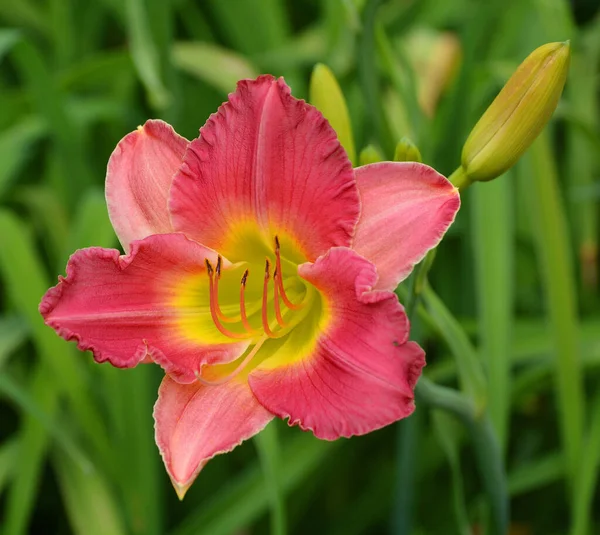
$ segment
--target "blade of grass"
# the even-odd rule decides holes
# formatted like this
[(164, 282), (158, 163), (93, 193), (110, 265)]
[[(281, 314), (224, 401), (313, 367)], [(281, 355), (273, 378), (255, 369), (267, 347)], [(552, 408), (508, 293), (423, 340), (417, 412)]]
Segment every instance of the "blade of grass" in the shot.
[(0, 197), (6, 192), (17, 175), (23, 166), (32, 155), (31, 147), (37, 141), (46, 133), (47, 129), (44, 123), (37, 116), (26, 116), (17, 123), (4, 130), (0, 135), (0, 161), (2, 164), (0, 167)]
[(43, 320), (37, 309), (41, 297), (48, 288), (47, 278), (31, 237), (24, 229), (22, 223), (8, 211), (0, 209), (0, 236), (4, 237), (0, 250), (0, 272), (8, 290), (8, 295), (14, 303), (17, 310), (27, 322), (31, 329), (35, 346), (41, 358), (52, 372), (46, 377), (47, 381), (53, 382), (68, 396), (72, 409), (88, 438), (96, 447), (97, 454), (106, 458), (111, 450), (102, 420), (89, 395), (81, 364), (69, 346), (44, 324)]
[[(28, 40), (22, 39), (13, 47), (11, 55), (27, 90), (33, 99), (37, 112), (45, 121), (49, 128), (58, 162), (61, 167), (61, 172), (57, 174), (57, 181), (54, 185), (67, 205), (73, 206), (83, 188), (91, 183), (91, 177), (88, 169), (84, 162), (84, 154), (78, 133), (66, 111), (63, 97), (41, 53)], [(72, 181), (71, 177), (78, 177)]]
[(508, 476), (508, 488), (511, 496), (515, 497), (541, 488), (564, 478), (565, 472), (565, 460), (562, 452), (555, 452), (547, 455), (539, 459), (531, 460), (519, 467), (512, 470)]
[(47, 432), (56, 442), (64, 453), (66, 453), (77, 466), (86, 473), (93, 472), (93, 465), (90, 461), (76, 444), (66, 429), (55, 422), (52, 416), (45, 412), (30, 394), (27, 389), (21, 386), (5, 372), (0, 377), (0, 395), (7, 398), (20, 408), (22, 412), (32, 416), (37, 419)]
[(598, 486), (600, 467), (600, 391), (597, 391), (592, 401), (590, 413), (590, 425), (587, 433), (579, 470), (574, 489), (575, 503), (572, 526), (570, 531), (570, 535), (587, 535), (592, 532), (593, 504), (594, 494)]
[[(264, 476), (256, 463), (214, 496), (210, 503), (198, 511), (189, 515), (181, 524), (171, 531), (169, 535), (229, 535), (248, 525), (264, 513), (269, 504), (269, 494), (265, 491)], [(303, 434), (294, 439), (282, 452), (282, 458), (286, 460), (286, 469), (280, 472), (280, 487), (283, 494), (288, 494), (316, 469), (334, 451), (340, 442), (328, 442), (320, 441), (307, 434)]]
[(171, 52), (174, 65), (178, 68), (226, 94), (234, 91), (238, 80), (246, 78), (256, 78), (259, 72), (254, 65), (243, 56), (214, 44), (199, 42), (178, 42), (173, 45)]
[(487, 401), (487, 387), (486, 382), (477, 353), (468, 337), (460, 325), (429, 285), (425, 285), (422, 294), (423, 303), (434, 321), (452, 353), (456, 361), (458, 377), (462, 389), (473, 401), (479, 412), (484, 412)]
[(555, 162), (548, 132), (543, 132), (531, 148), (529, 156), (521, 167), (530, 183), (528, 204), (534, 226), (535, 243), (541, 275), (542, 288), (546, 298), (546, 309), (551, 328), (548, 334), (553, 339), (556, 349), (555, 373), (558, 419), (562, 442), (565, 450), (568, 478), (572, 486), (576, 480), (581, 460), (584, 416), (584, 393), (578, 341), (579, 337), (575, 286), (570, 254), (571, 250), (564, 210), (562, 205)]
[(53, 464), (56, 470), (64, 505), (72, 528), (75, 535), (126, 535), (127, 531), (124, 526), (118, 506), (108, 485), (100, 473), (82, 471), (80, 466), (68, 457), (56, 454), (53, 458)]
[(161, 75), (160, 55), (151, 32), (146, 6), (142, 0), (126, 0), (127, 25), (131, 56), (140, 80), (148, 93), (149, 101), (152, 107), (159, 110), (166, 108), (169, 104), (172, 97), (164, 84)]
[[(8, 493), (5, 510), (4, 533), (12, 535), (25, 535), (33, 510), (42, 469), (49, 443), (49, 437), (46, 431), (37, 418), (27, 415), (23, 415), (18, 437), (18, 453), (15, 465), (15, 476)], [(47, 362), (41, 362), (35, 367), (29, 389), (37, 404), (43, 407), (48, 415), (53, 416), (57, 411), (59, 393), (55, 385), (48, 380), (49, 371)]]
[(19, 442), (17, 438), (11, 438), (3, 441), (3, 442), (0, 446), (0, 495), (14, 474), (15, 469), (17, 466)]
[(432, 415), (433, 429), (436, 437), (447, 457), (452, 476), (453, 497), (453, 501), (457, 532), (462, 535), (470, 535), (471, 531), (467, 513), (466, 505), (464, 495), (464, 485), (460, 461), (460, 452), (458, 436), (460, 430), (456, 427), (456, 423), (449, 414), (439, 410), (433, 410)]
[(255, 442), (265, 479), (265, 483), (269, 494), (271, 513), (271, 531), (272, 535), (283, 535), (287, 532), (286, 527), (286, 515), (284, 498), (282, 494), (279, 482), (281, 480), (280, 471), (280, 459), (281, 459), (277, 434), (277, 430), (275, 426), (276, 422), (271, 422), (264, 430), (254, 437)]
[(512, 312), (513, 232), (511, 220), (513, 221), (510, 177), (506, 176), (486, 184), (473, 188), (471, 201), (473, 248), (476, 277), (476, 294), (478, 298), (478, 311), (480, 350), (487, 373), (489, 413), (503, 451), (507, 445), (510, 402), (510, 353), (512, 345)]
[(4, 317), (0, 317), (0, 369), (1, 371), (7, 359), (14, 350), (26, 340), (27, 336), (30, 332), (28, 326), (20, 317), (12, 316), (8, 316)]

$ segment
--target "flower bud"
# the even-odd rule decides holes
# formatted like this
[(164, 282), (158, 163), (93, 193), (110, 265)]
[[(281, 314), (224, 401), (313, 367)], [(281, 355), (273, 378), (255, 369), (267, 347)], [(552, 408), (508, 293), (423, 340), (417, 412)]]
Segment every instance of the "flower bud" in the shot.
[(462, 169), (469, 181), (486, 181), (495, 178), (513, 166), (542, 130), (549, 120), (556, 107), (566, 80), (570, 56), (570, 46), (568, 41), (563, 43), (549, 43), (538, 48), (523, 61), (472, 130), (463, 148), (461, 161)]
[(384, 156), (381, 154), (380, 150), (373, 145), (368, 145), (360, 151), (359, 161), (359, 165), (361, 166), (380, 162), (384, 160)]
[(325, 117), (336, 132), (339, 140), (346, 152), (351, 162), (355, 164), (356, 156), (350, 120), (345, 98), (335, 77), (331, 70), (325, 64), (318, 64), (314, 67), (311, 78), (309, 90), (310, 101)]
[(407, 137), (403, 137), (398, 143), (395, 150), (394, 157), (394, 161), (403, 162), (422, 162), (422, 157), (420, 152), (416, 145)]

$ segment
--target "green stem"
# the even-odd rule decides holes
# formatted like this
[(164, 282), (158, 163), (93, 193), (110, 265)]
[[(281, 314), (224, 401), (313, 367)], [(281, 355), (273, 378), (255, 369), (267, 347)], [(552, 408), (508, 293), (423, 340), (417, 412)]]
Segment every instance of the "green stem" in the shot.
[(472, 182), (465, 172), (462, 166), (459, 166), (447, 179), (457, 188), (461, 191), (463, 191), (472, 184)]
[(415, 391), (417, 399), (432, 407), (442, 409), (455, 415), (465, 426), (469, 432), (472, 443), (479, 472), (490, 501), (492, 516), (492, 535), (504, 535), (508, 532), (509, 516), (509, 505), (506, 478), (501, 449), (488, 415), (480, 415), (476, 407), (468, 398), (452, 389), (436, 384), (421, 376)]
[(271, 423), (260, 433), (254, 437), (254, 438), (270, 498), (271, 510), (271, 531), (272, 535), (286, 535), (286, 521), (284, 497), (280, 483), (279, 473), (280, 453), (276, 427)]

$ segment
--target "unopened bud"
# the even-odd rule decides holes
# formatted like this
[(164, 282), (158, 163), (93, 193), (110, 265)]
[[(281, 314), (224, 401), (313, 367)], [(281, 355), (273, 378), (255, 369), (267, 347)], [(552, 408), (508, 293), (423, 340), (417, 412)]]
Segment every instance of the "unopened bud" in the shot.
[(373, 145), (368, 145), (360, 152), (359, 161), (360, 166), (366, 165), (383, 161), (384, 158), (380, 151)]
[(317, 64), (313, 70), (310, 82), (309, 93), (310, 101), (325, 117), (336, 132), (341, 145), (345, 150), (351, 162), (356, 164), (356, 154), (353, 139), (351, 125), (348, 110), (344, 96), (336, 79), (332, 71), (325, 64)]
[(568, 41), (563, 43), (549, 43), (538, 48), (524, 60), (480, 119), (471, 132), (463, 148), (461, 161), (462, 169), (469, 181), (488, 181), (500, 175), (513, 166), (538, 135), (548, 122), (557, 105), (567, 77), (570, 55), (570, 46)]
[(396, 146), (394, 157), (394, 161), (401, 162), (422, 162), (422, 157), (420, 152), (416, 145), (408, 138), (404, 137), (400, 141)]

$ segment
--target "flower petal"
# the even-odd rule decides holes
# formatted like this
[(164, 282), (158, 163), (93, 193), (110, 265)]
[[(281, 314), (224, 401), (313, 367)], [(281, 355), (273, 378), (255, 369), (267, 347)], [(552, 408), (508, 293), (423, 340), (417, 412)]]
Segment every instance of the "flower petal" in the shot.
[(260, 405), (250, 390), (246, 382), (236, 380), (217, 386), (204, 386), (197, 382), (185, 385), (179, 384), (167, 376), (163, 380), (159, 390), (159, 396), (154, 408), (155, 428), (155, 438), (169, 475), (178, 494), (181, 499), (204, 465), (215, 455), (230, 451), (243, 441), (258, 433), (275, 417)]
[(149, 120), (141, 127), (124, 137), (119, 143), (109, 159), (106, 181), (106, 194), (109, 216), (118, 237), (126, 252), (128, 252), (132, 241), (141, 239), (153, 234), (173, 232), (167, 207), (168, 194), (174, 174), (180, 166), (184, 153), (189, 142), (175, 132), (171, 126), (161, 120)]
[(305, 324), (297, 327), (273, 357), (267, 359), (249, 374), (249, 384), (257, 399), (271, 412), (282, 418), (289, 417), (290, 425), (299, 424), (302, 429), (311, 429), (318, 438), (329, 440), (367, 433), (410, 415), (414, 409), (413, 390), (425, 362), (423, 350), (415, 343), (407, 341), (409, 324), (403, 309), (392, 291), (370, 291), (377, 279), (376, 270), (372, 264), (348, 248), (334, 248), (314, 263), (299, 266), (299, 274), (318, 288), (324, 297), (322, 318), (308, 318), (322, 332), (308, 344), (305, 340), (312, 329)]
[(428, 251), (437, 245), (452, 222), (460, 205), (458, 190), (445, 178), (429, 166), (413, 162), (384, 162), (367, 165), (354, 170), (361, 199), (362, 211), (356, 230), (352, 248), (376, 265), (379, 277), (375, 288), (393, 290), (411, 271), (414, 265), (420, 261)]
[(245, 259), (239, 257), (245, 224), (257, 226), (271, 249), (274, 234), (288, 234), (294, 237), (305, 258), (314, 259), (334, 245), (349, 245), (360, 210), (359, 200), (351, 165), (333, 130), (317, 109), (291, 96), (289, 88), (282, 79), (276, 80), (271, 76), (263, 76), (255, 80), (245, 80), (238, 83), (237, 90), (200, 131), (201, 136), (190, 144), (181, 169), (174, 178), (169, 204), (174, 228), (201, 243), (221, 252), (233, 261)]
[(179, 234), (155, 235), (134, 243), (129, 256), (119, 256), (118, 250), (97, 248), (79, 250), (70, 258), (66, 271), (66, 278), (59, 277), (59, 284), (47, 292), (40, 305), (40, 310), (47, 324), (56, 330), (65, 340), (76, 340), (80, 350), (91, 350), (98, 362), (108, 361), (116, 367), (133, 367), (149, 356), (180, 382), (192, 382), (203, 364), (229, 362), (243, 353), (248, 346), (248, 342), (228, 339), (216, 331), (209, 312), (208, 281), (205, 271), (204, 258), (214, 259), (217, 254)]

